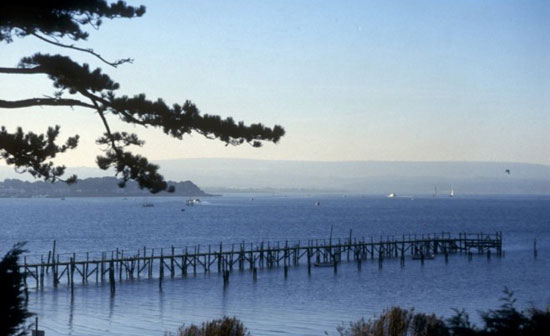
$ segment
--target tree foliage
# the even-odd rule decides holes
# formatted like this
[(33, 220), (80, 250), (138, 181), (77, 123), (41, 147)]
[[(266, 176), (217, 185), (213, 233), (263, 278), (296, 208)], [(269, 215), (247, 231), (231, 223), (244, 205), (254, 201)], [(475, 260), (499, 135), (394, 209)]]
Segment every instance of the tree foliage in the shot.
[[(136, 134), (128, 134), (110, 130), (108, 118), (114, 116), (127, 123), (160, 129), (167, 135), (180, 139), (185, 135), (195, 132), (209, 139), (217, 139), (229, 145), (240, 145), (246, 143), (259, 148), (265, 140), (276, 144), (285, 133), (281, 126), (267, 127), (259, 123), (249, 125), (216, 115), (202, 114), (195, 104), (188, 100), (180, 104), (166, 104), (163, 99), (149, 100), (144, 93), (129, 96), (116, 94), (121, 86), (100, 69), (76, 62), (67, 56), (38, 53), (22, 58), (16, 68), (0, 67), (0, 73), (11, 75), (45, 75), (50, 79), (55, 90), (51, 96), (10, 101), (0, 99), (0, 108), (16, 109), (37, 106), (61, 106), (91, 109), (97, 113), (105, 128), (105, 132), (96, 142), (104, 147), (104, 155), (98, 156), (96, 162), (101, 169), (113, 168), (120, 179), (119, 185), (124, 186), (128, 180), (136, 180), (141, 188), (146, 188), (154, 193), (165, 190), (173, 190), (158, 172), (158, 166), (150, 163), (145, 157), (132, 153), (127, 147), (144, 145)], [(145, 6), (133, 7), (122, 1), (112, 3), (106, 0), (54, 0), (50, 1), (12, 0), (0, 2), (0, 42), (12, 43), (17, 38), (32, 36), (50, 44), (91, 54), (105, 64), (115, 67), (133, 61), (129, 58), (112, 61), (107, 60), (94, 50), (60, 42), (62, 38), (77, 42), (86, 41), (89, 35), (85, 28), (99, 29), (104, 19), (141, 17), (145, 12)], [(25, 133), (20, 129), (10, 134), (4, 126), (1, 131), (0, 154), (8, 164), (48, 181), (61, 180), (66, 167), (56, 166), (50, 161), (58, 154), (77, 147), (78, 136), (70, 137), (64, 145), (56, 145), (55, 141), (60, 127), (56, 125), (45, 134)], [(75, 176), (64, 180), (70, 183), (76, 181)]]
[(415, 313), (413, 308), (409, 310), (395, 307), (385, 311), (378, 317), (366, 321), (362, 319), (356, 322), (352, 322), (348, 325), (342, 325), (337, 328), (339, 335), (344, 336), (473, 336), (539, 336), (547, 335), (550, 328), (550, 309), (542, 310), (538, 308), (532, 307), (526, 311), (519, 311), (514, 307), (515, 300), (512, 292), (505, 287), (501, 300), (503, 304), (497, 309), (480, 312), (481, 319), (484, 324), (481, 328), (469, 322), (469, 315), (463, 310), (454, 309), (455, 315), (446, 320), (436, 316), (422, 313)]
[(24, 252), (23, 247), (24, 243), (18, 243), (8, 252), (0, 262), (0, 288), (2, 296), (0, 302), (0, 335), (24, 335), (28, 328), (25, 325), (25, 320), (32, 315), (26, 308), (26, 300), (24, 295), (23, 280), (23, 275), (19, 272), (18, 261), (20, 255)]

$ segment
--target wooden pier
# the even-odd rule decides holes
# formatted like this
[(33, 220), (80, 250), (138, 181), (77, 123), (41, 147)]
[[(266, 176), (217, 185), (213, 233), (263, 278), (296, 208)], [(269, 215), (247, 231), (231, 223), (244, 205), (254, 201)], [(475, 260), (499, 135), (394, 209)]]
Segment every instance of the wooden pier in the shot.
[(40, 261), (28, 262), (26, 256), (20, 266), (27, 287), (44, 288), (45, 280), (55, 287), (61, 284), (74, 288), (75, 283), (101, 282), (109, 281), (112, 293), (116, 288), (116, 280), (121, 281), (125, 279), (158, 278), (160, 287), (164, 277), (186, 276), (190, 274), (216, 272), (222, 275), (225, 286), (228, 283), (231, 271), (249, 269), (256, 280), (258, 269), (282, 267), (286, 278), (289, 268), (305, 262), (310, 275), (314, 266), (325, 266), (332, 267), (336, 273), (340, 262), (355, 262), (359, 271), (363, 261), (375, 260), (381, 268), (384, 260), (389, 258), (400, 259), (401, 265), (405, 266), (405, 260), (410, 259), (423, 263), (437, 255), (443, 255), (447, 263), (449, 254), (466, 253), (470, 260), (474, 254), (486, 254), (489, 259), (494, 252), (497, 256), (502, 256), (502, 233), (460, 233), (456, 237), (447, 232), (433, 234), (393, 236), (381, 237), (377, 239), (353, 238), (351, 230), (348, 238), (302, 240), (293, 242), (285, 241), (210, 245), (179, 248), (141, 248), (131, 252), (120, 250), (105, 252), (91, 252), (67, 254), (56, 254), (56, 242), (47, 257), (40, 256)]

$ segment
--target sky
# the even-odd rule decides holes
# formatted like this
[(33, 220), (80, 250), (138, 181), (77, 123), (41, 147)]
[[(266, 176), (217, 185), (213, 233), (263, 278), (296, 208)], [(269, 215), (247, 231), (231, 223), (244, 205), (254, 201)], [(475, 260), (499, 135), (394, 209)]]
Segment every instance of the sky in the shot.
[[(203, 113), (221, 115), (250, 123), (261, 122), (269, 126), (282, 125), (287, 133), (278, 144), (267, 143), (260, 149), (245, 145), (235, 147), (194, 134), (179, 141), (167, 136), (160, 130), (124, 125), (111, 115), (112, 129), (136, 132), (147, 142), (140, 152), (152, 160), (183, 158), (245, 158), (283, 160), (362, 161), (496, 161), (550, 164), (550, 1), (345, 1), (151, 1), (129, 1), (146, 5), (147, 11), (143, 18), (106, 20), (98, 31), (90, 29), (90, 39), (77, 45), (93, 49), (109, 59), (132, 57), (135, 62), (112, 69), (91, 56), (53, 47), (31, 37), (0, 44), (0, 66), (15, 66), (21, 57), (38, 52), (60, 53), (102, 69), (121, 85), (120, 94), (146, 93), (149, 98), (161, 97), (169, 104), (192, 100)], [(101, 120), (93, 111), (82, 108), (36, 108), (0, 111), (0, 124), (13, 131), (18, 126), (38, 133), (55, 124), (61, 125), (62, 137), (80, 134), (80, 147), (57, 161), (72, 166), (93, 166), (96, 155), (102, 151), (94, 142), (103, 131)], [(5, 99), (19, 99), (51, 95), (54, 91), (45, 75), (9, 76), (0, 74), (0, 95)]]

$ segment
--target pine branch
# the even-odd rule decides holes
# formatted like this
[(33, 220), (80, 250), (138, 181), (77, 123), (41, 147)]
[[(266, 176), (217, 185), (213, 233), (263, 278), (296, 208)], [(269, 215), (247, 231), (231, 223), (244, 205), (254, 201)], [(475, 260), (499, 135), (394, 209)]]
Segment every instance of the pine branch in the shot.
[(96, 57), (105, 63), (115, 68), (119, 65), (126, 63), (132, 63), (134, 59), (130, 58), (120, 59), (113, 62), (108, 61), (99, 54), (94, 51), (93, 49), (89, 48), (83, 48), (77, 47), (73, 45), (69, 45), (63, 44), (53, 40), (48, 39), (34, 32), (30, 32), (30, 34), (46, 42), (60, 47), (67, 48), (88, 53)]
[(0, 108), (23, 108), (37, 106), (78, 106), (95, 109), (94, 106), (75, 99), (51, 98), (30, 98), (32, 99), (27, 99), (15, 101), (0, 100)]
[(13, 74), (34, 74), (47, 73), (43, 67), (37, 66), (38, 67), (30, 68), (10, 68), (0, 67), (0, 73)]

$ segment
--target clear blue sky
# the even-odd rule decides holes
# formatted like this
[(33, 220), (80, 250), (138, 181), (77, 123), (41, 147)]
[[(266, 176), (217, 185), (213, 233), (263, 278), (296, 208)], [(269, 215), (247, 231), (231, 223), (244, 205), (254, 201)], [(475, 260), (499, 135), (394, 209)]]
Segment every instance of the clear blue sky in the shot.
[[(121, 84), (121, 92), (131, 94), (144, 92), (151, 98), (162, 97), (169, 103), (181, 103), (188, 98), (196, 103), (203, 113), (231, 116), (248, 123), (260, 121), (268, 125), (281, 124), (288, 132), (279, 145), (268, 144), (258, 150), (249, 146), (232, 147), (194, 135), (179, 141), (164, 136), (161, 131), (122, 126), (114, 122), (115, 127), (141, 133), (147, 142), (142, 152), (152, 159), (203, 157), (228, 157), (300, 160), (393, 160), (405, 161), (458, 160), (525, 162), (550, 164), (550, 1), (217, 1), (135, 1), (147, 5), (147, 14), (139, 19), (106, 21), (99, 31), (91, 31), (89, 42), (81, 45), (93, 48), (110, 59), (133, 56), (134, 64), (112, 69), (85, 55), (70, 53), (77, 60), (101, 67)], [(94, 141), (102, 131), (99, 117), (84, 109), (33, 108), (25, 111), (0, 110), (0, 123), (13, 129), (18, 125), (38, 131), (53, 123), (61, 124), (64, 135), (82, 134), (81, 149), (61, 158), (70, 165), (92, 165), (97, 151)], [(39, 77), (16, 78), (0, 75), (2, 97), (20, 98), (52, 93), (48, 81)], [(0, 46), (0, 66), (14, 66), (20, 58), (41, 50), (66, 54), (30, 37)]]

